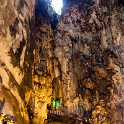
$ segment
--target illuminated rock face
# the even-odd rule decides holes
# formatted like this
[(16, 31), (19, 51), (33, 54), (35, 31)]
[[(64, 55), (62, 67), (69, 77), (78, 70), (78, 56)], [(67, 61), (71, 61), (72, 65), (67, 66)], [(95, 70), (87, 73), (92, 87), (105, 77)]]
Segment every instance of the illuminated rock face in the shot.
[[(96, 124), (102, 123), (105, 124), (120, 124), (124, 123), (123, 116), (123, 92), (124, 88), (123, 83), (124, 72), (123, 61), (124, 57), (123, 53), (124, 41), (124, 9), (122, 1), (112, 0), (108, 1), (104, 0), (67, 0), (65, 1), (62, 15), (56, 29), (53, 31), (50, 24), (50, 19), (47, 10), (48, 10), (46, 2), (43, 0), (37, 0), (35, 6), (34, 0), (5, 0), (0, 2), (0, 74), (2, 78), (2, 86), (0, 83), (0, 112), (15, 116), (18, 124), (26, 124), (30, 123), (37, 124), (45, 124), (44, 120), (47, 119), (47, 105), (51, 103), (51, 97), (53, 96), (57, 98), (60, 97), (63, 99), (61, 110), (63, 114), (73, 117), (75, 117), (73, 121), (75, 122), (75, 118), (82, 119), (85, 121), (90, 121)], [(55, 124), (64, 122), (50, 122)], [(36, 9), (35, 18), (34, 15), (34, 10)], [(64, 119), (68, 121), (66, 117)]]
[(30, 123), (27, 110), (26, 107), (28, 103), (28, 97), (32, 87), (32, 69), (31, 69), (33, 61), (33, 55), (34, 31), (34, 4), (35, 6), (34, 0), (6, 0), (4, 1), (0, 1), (0, 74), (2, 78), (2, 84), (0, 94), (1, 105), (0, 108), (0, 112), (4, 112), (2, 113), (7, 114), (15, 116), (17, 120), (15, 121), (19, 124), (26, 124)]
[(78, 118), (92, 118), (94, 124), (102, 123), (106, 124), (115, 123), (124, 123), (123, 116), (123, 92), (124, 88), (123, 83), (123, 64), (124, 30), (124, 12), (124, 7), (115, 0), (109, 1), (89, 0), (79, 1), (66, 1), (62, 16), (60, 21), (57, 27), (55, 37), (55, 46), (54, 53), (59, 63), (61, 68), (60, 73), (56, 72), (57, 77), (61, 77), (61, 81), (63, 89), (64, 95), (64, 104), (65, 108), (68, 113), (73, 113), (78, 114)]
[(53, 53), (53, 32), (49, 21), (49, 17), (47, 11), (47, 5), (45, 1), (39, 1), (41, 0), (37, 1), (35, 18), (36, 34), (36, 42), (35, 57), (34, 64), (33, 81), (33, 85), (34, 91), (32, 96), (32, 100), (30, 102), (31, 106), (32, 104), (33, 112), (33, 117), (32, 122), (35, 124), (44, 124), (44, 120), (47, 119), (47, 105), (51, 103), (52, 89), (52, 81), (54, 77), (53, 66), (53, 62), (54, 58)]
[(36, 26), (36, 45), (34, 66), (33, 81), (34, 91), (30, 103), (32, 106), (34, 114), (34, 118), (32, 120), (33, 123), (44, 123), (44, 121), (47, 117), (47, 104), (50, 104), (51, 96), (59, 97), (63, 97), (63, 109), (64, 113), (68, 115), (78, 115), (78, 118), (91, 121), (95, 124), (104, 123), (108, 124), (111, 123), (123, 123), (123, 110), (122, 112), (123, 104), (123, 50), (123, 18), (124, 16), (122, 12), (124, 8), (115, 1), (109, 3), (105, 1), (104, 2), (98, 1), (84, 1), (83, 2), (79, 1), (75, 2), (70, 2), (66, 1), (62, 16), (58, 25), (54, 33), (55, 39), (53, 37), (53, 33), (49, 22), (49, 18), (47, 14), (47, 7), (45, 2), (41, 2), (41, 6), (38, 2), (36, 9)]

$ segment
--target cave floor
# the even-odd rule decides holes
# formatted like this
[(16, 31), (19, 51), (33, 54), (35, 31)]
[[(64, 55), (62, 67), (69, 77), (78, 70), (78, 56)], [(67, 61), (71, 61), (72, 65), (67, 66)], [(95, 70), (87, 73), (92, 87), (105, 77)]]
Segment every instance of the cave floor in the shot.
[(89, 123), (83, 122), (82, 120), (72, 117), (65, 115), (67, 116), (62, 116), (54, 114), (50, 114), (49, 112), (48, 117), (46, 124), (91, 124)]

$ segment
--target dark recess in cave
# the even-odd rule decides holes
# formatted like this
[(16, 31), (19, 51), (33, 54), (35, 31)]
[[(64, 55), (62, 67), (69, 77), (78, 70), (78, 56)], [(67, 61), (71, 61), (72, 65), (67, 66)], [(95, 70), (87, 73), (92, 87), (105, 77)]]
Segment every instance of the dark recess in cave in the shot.
[(58, 14), (56, 13), (54, 13), (51, 18), (50, 20), (51, 28), (54, 30), (56, 27), (58, 23), (59, 19), (58, 18)]
[[(41, 14), (42, 16), (48, 20), (49, 20), (49, 21), (51, 25), (51, 27), (53, 30), (57, 28), (56, 27), (59, 21), (60, 15), (59, 15), (52, 9), (50, 13), (48, 11), (49, 6), (48, 6), (46, 1), (44, 0), (43, 1), (39, 1), (38, 3), (38, 7), (37, 5), (35, 12), (36, 17)], [(52, 13), (54, 14), (51, 14)]]
[(124, 7), (124, 0), (118, 0), (118, 3), (123, 5)]
[(47, 13), (48, 8), (47, 4), (45, 0), (41, 1), (40, 2), (39, 0), (38, 5), (35, 10), (35, 14), (37, 18), (37, 15), (41, 14), (43, 17), (48, 18), (49, 17), (48, 12)]

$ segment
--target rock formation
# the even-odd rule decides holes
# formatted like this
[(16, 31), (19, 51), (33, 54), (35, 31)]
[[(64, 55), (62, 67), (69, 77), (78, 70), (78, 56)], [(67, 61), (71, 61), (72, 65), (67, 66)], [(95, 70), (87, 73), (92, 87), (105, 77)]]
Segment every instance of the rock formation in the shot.
[[(124, 4), (123, 0), (63, 0), (64, 4), (60, 18), (52, 9), (49, 5), (51, 0), (7, 0), (5, 1), (0, 1), (0, 70), (0, 113), (4, 113), (5, 116), (10, 117), (18, 124), (42, 124), (49, 123), (53, 124), (62, 123), (73, 123), (112, 124), (123, 124), (124, 122), (123, 116), (124, 88), (123, 81), (124, 83), (124, 55), (123, 51), (124, 45)], [(51, 100), (53, 97), (58, 98), (62, 98), (62, 103), (59, 111), (51, 110), (52, 116), (49, 116), (48, 108), (51, 104)], [(60, 122), (53, 122), (56, 120)]]
[(33, 93), (32, 100), (30, 103), (35, 105), (32, 106), (34, 110), (33, 112), (34, 116), (33, 119), (33, 123), (39, 124), (44, 122), (44, 121), (47, 117), (47, 104), (50, 104), (51, 100), (52, 92), (52, 81), (54, 77), (53, 68), (53, 31), (52, 31), (49, 19), (49, 14), (48, 16), (47, 9), (48, 11), (47, 5), (45, 1), (38, 1), (38, 2), (36, 6), (35, 19), (36, 33), (36, 37), (35, 42), (36, 40), (35, 57), (34, 62), (33, 81)]
[[(78, 1), (65, 1), (65, 6), (64, 6), (62, 15), (56, 30), (55, 36), (55, 40), (54, 44), (55, 46), (54, 53), (58, 60), (60, 64), (61, 68), (61, 73), (57, 76), (62, 78), (62, 83), (64, 95), (64, 105), (69, 113), (73, 113), (77, 114), (81, 118), (85, 118), (95, 124), (101, 123), (108, 124), (113, 123), (117, 123), (121, 124), (124, 123), (123, 116), (123, 54), (123, 46), (124, 30), (123, 20), (124, 16), (123, 12), (124, 8), (122, 2), (123, 1), (112, 1), (86, 0), (82, 1), (76, 0)], [(81, 107), (83, 112), (80, 113)]]
[(1, 104), (0, 108), (0, 112), (4, 113), (6, 115), (15, 116), (16, 118), (16, 122), (19, 124), (29, 124), (30, 122), (27, 110), (27, 107), (29, 99), (30, 93), (32, 90), (32, 65), (34, 60), (34, 56), (33, 54), (35, 34), (34, 29), (35, 28), (34, 15), (35, 2), (32, 0), (7, 0), (3, 1), (0, 1), (0, 71), (1, 79), (2, 81), (0, 93), (0, 99), (1, 103), (4, 102), (4, 104)]

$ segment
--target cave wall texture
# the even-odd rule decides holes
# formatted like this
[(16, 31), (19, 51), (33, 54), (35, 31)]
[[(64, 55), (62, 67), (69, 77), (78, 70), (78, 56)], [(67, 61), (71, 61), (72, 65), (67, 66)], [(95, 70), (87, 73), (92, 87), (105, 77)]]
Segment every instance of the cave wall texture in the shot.
[[(123, 124), (124, 120), (123, 116), (124, 112), (123, 108), (124, 104), (124, 61), (123, 63), (124, 55), (124, 2), (120, 0), (63, 0), (64, 4), (61, 17), (56, 28), (52, 24), (51, 20), (54, 19), (49, 13), (51, 9), (48, 5), (49, 1), (45, 2), (45, 0), (8, 0), (4, 1), (0, 1), (0, 70), (0, 74), (2, 79), (2, 83), (0, 83), (0, 112), (1, 112), (15, 116), (17, 124), (45, 124), (44, 120), (47, 119), (47, 105), (51, 103), (51, 96), (62, 97), (63, 101), (61, 109), (67, 115), (73, 114), (78, 115), (78, 118), (82, 119), (86, 118), (91, 120), (93, 124)], [(54, 20), (56, 24), (58, 20)]]
[(16, 122), (19, 124), (30, 124), (30, 122), (27, 110), (27, 106), (32, 88), (32, 68), (34, 55), (33, 54), (35, 34), (34, 30), (35, 28), (34, 15), (35, 5), (35, 1), (33, 0), (1, 0), (0, 3), (0, 74), (2, 78), (2, 81), (0, 91), (0, 114), (1, 112), (7, 115), (11, 115), (16, 117)]
[(80, 118), (81, 117), (92, 118), (94, 124), (102, 123), (107, 124), (120, 124), (124, 123), (123, 114), (123, 101), (124, 103), (123, 92), (124, 88), (123, 83), (123, 60), (124, 38), (124, 9), (122, 1), (112, 0), (82, 0), (72, 1), (65, 1), (65, 6), (64, 6), (62, 15), (56, 29), (54, 44), (55, 45), (54, 54), (60, 64), (61, 69), (60, 73), (55, 73), (56, 76), (61, 78), (64, 95), (64, 107), (66, 112), (78, 114)]
[(32, 122), (37, 124), (44, 123), (44, 120), (47, 119), (47, 104), (50, 104), (51, 100), (52, 92), (52, 82), (54, 77), (53, 66), (53, 32), (51, 28), (48, 12), (47, 13), (48, 7), (46, 2), (42, 0), (38, 0), (36, 4), (35, 17), (36, 35), (36, 40), (35, 58), (34, 63), (33, 80), (34, 92), (32, 98), (31, 105), (33, 102), (34, 106), (33, 104), (34, 111), (33, 112), (33, 117)]

